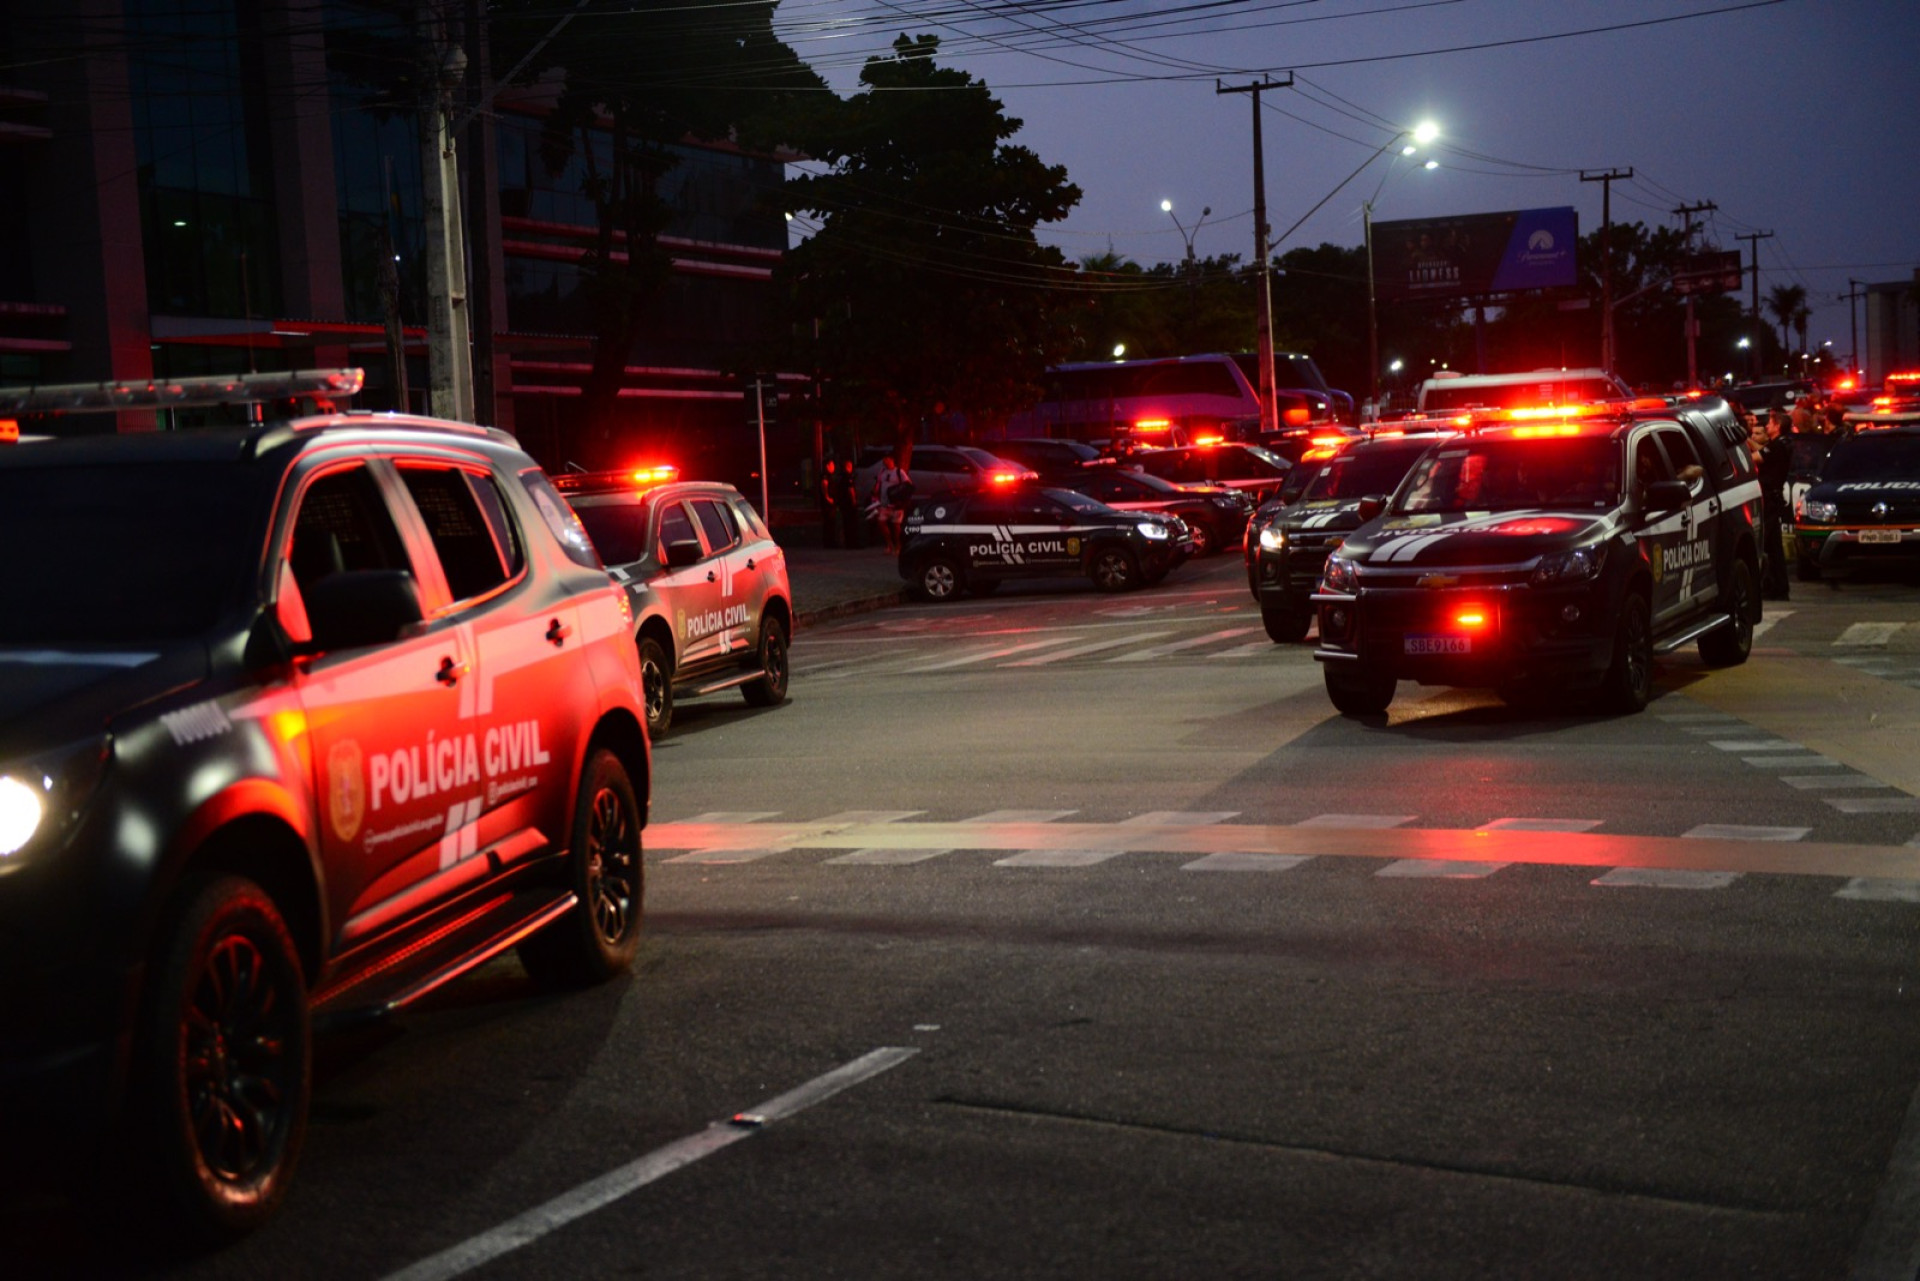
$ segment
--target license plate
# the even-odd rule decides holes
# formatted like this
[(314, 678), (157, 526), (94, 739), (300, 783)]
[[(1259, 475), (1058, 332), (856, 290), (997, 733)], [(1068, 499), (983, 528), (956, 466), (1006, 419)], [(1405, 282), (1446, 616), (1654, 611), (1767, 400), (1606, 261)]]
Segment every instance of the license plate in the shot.
[(1404, 640), (1404, 652), (1410, 655), (1471, 653), (1471, 638), (1466, 636), (1436, 635), (1407, 635)]
[(1902, 542), (1902, 532), (1898, 530), (1867, 529), (1859, 531), (1858, 541), (1864, 544), (1890, 544)]

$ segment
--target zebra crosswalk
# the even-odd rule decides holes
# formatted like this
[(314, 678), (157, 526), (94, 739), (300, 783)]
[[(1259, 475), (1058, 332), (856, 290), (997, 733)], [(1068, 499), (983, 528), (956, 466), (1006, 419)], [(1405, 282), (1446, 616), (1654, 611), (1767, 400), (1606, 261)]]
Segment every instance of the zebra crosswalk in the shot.
[(929, 821), (918, 811), (852, 810), (792, 822), (775, 813), (710, 812), (652, 825), (646, 836), (654, 862), (712, 868), (800, 858), (827, 866), (906, 867), (965, 857), (1008, 869), (1094, 869), (1126, 861), (1177, 858), (1181, 872), (1282, 874), (1323, 859), (1365, 860), (1379, 865), (1371, 874), (1386, 879), (1484, 880), (1521, 865), (1591, 868), (1593, 887), (1725, 890), (1751, 875), (1834, 877), (1844, 882), (1833, 896), (1853, 901), (1920, 902), (1920, 848), (1808, 842), (1808, 828), (1702, 824), (1676, 837), (1608, 834), (1601, 820), (1573, 817), (1499, 816), (1468, 830), (1416, 828), (1417, 814), (1327, 813), (1284, 824), (1237, 823), (1234, 811), (1148, 812), (1113, 821), (1085, 822), (1072, 810), (998, 810), (960, 821)]

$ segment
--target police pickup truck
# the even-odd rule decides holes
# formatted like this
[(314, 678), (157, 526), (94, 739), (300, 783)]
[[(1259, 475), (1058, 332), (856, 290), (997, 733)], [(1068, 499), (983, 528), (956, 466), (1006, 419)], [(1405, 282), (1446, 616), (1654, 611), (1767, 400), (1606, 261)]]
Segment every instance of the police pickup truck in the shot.
[(1651, 698), (1653, 657), (1697, 640), (1703, 662), (1729, 666), (1746, 660), (1759, 614), (1758, 559), (1760, 489), (1737, 417), (1718, 399), (1672, 410), (1656, 400), (1604, 405), (1481, 427), (1431, 446), (1388, 499), (1361, 509), (1370, 518), (1329, 556), (1315, 595), (1324, 678), (1330, 699), (1345, 715), (1379, 715), (1393, 700), (1397, 681), (1493, 688), (1522, 704), (1583, 690), (1612, 710), (1639, 711)]
[(749, 706), (764, 707), (784, 703), (789, 687), (788, 647), (794, 621), (785, 555), (756, 511), (733, 486), (715, 482), (680, 481), (672, 468), (648, 468), (637, 471), (561, 475), (554, 480), (588, 531), (615, 580), (627, 587), (634, 619), (633, 633), (645, 683), (648, 730), (655, 739), (667, 732), (677, 699), (738, 689)]
[[(627, 968), (638, 951), (650, 758), (626, 600), (547, 477), (505, 432), (431, 419), (330, 413), (248, 428), (91, 435), (0, 446), (0, 752), (0, 1160), (25, 1164), (40, 1189), (58, 1174), (87, 1177), (103, 1153), (116, 1195), (90, 1212), (136, 1223), (129, 1241), (223, 1242), (260, 1224), (285, 1195), (307, 1126), (314, 1024), (383, 1016), (515, 947), (536, 981), (587, 984)], [(36, 390), (61, 409), (180, 405), (200, 393), (189, 380)], [(359, 370), (316, 375), (332, 396), (358, 390)], [(261, 376), (279, 394), (297, 385), (290, 375)], [(216, 378), (209, 398), (246, 392)]]
[(1193, 552), (1188, 526), (1176, 516), (1154, 512), (1121, 512), (1072, 490), (1011, 486), (967, 495), (950, 495), (917, 502), (905, 521), (899, 570), (917, 596), (930, 601), (948, 600), (966, 591), (985, 596), (1009, 579), (1085, 576), (1101, 591), (1122, 591), (1157, 582)]
[(1920, 413), (1880, 413), (1849, 417), (1853, 432), (1834, 443), (1817, 478), (1796, 502), (1792, 530), (1802, 579), (1838, 578), (1867, 567), (1908, 566), (1920, 561)]

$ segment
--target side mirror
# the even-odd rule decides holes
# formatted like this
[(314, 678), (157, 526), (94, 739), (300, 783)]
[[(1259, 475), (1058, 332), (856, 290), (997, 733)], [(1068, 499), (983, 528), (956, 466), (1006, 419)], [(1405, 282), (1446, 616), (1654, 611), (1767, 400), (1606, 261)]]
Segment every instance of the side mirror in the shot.
[(663, 545), (660, 552), (660, 558), (663, 568), (678, 568), (697, 562), (704, 555), (699, 541), (689, 539), (672, 541)]
[(312, 585), (305, 594), (305, 606), (314, 646), (320, 652), (393, 642), (410, 626), (420, 623), (424, 616), (414, 575), (404, 570), (367, 570), (332, 573)]
[(1360, 501), (1357, 508), (1357, 516), (1363, 524), (1376, 518), (1383, 512), (1387, 504), (1387, 497), (1383, 495), (1366, 495)]
[(1685, 482), (1674, 480), (1655, 481), (1646, 486), (1644, 492), (1644, 505), (1648, 511), (1663, 512), (1677, 510), (1687, 505), (1691, 497), (1691, 490)]

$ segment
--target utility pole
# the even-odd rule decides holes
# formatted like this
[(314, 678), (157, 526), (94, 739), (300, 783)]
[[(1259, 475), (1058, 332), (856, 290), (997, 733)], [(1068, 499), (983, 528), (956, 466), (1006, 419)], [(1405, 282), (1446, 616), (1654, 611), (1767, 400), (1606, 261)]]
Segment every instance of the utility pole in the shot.
[(1260, 95), (1265, 89), (1293, 87), (1293, 75), (1289, 72), (1285, 81), (1275, 81), (1269, 76), (1244, 86), (1225, 86), (1216, 81), (1216, 94), (1248, 93), (1252, 101), (1254, 206), (1256, 261), (1260, 293), (1258, 329), (1259, 394), (1262, 432), (1276, 430), (1270, 278), (1268, 267), (1268, 247), (1269, 229), (1266, 212)]
[[(1752, 317), (1757, 322), (1761, 321), (1758, 293), (1758, 276), (1757, 243), (1763, 239), (1771, 238), (1776, 234), (1771, 231), (1738, 235), (1734, 238), (1750, 242), (1750, 261), (1751, 285), (1750, 294)], [(1756, 335), (1751, 347), (1751, 375), (1757, 382), (1762, 368), (1761, 343)]]
[(1612, 292), (1610, 196), (1612, 181), (1633, 178), (1633, 168), (1623, 170), (1617, 169), (1591, 174), (1583, 170), (1579, 175), (1582, 182), (1599, 182), (1603, 184), (1603, 228), (1602, 251), (1603, 255), (1602, 366), (1609, 373), (1614, 372), (1616, 360)]
[[(1698, 387), (1696, 350), (1697, 346), (1697, 321), (1695, 315), (1695, 295), (1690, 289), (1686, 295), (1685, 323), (1687, 350), (1687, 382), (1689, 391)], [(1716, 211), (1718, 206), (1712, 202), (1703, 202), (1695, 205), (1684, 205), (1672, 211), (1686, 219), (1685, 235), (1687, 251), (1691, 252), (1693, 248), (1694, 214)]]
[(1859, 363), (1857, 313), (1854, 304), (1868, 295), (1863, 287), (1866, 282), (1848, 278), (1849, 292), (1839, 297), (1849, 303), (1850, 327), (1851, 331), (1849, 365), (1851, 374), (1864, 382), (1863, 373)]
[(432, 415), (463, 421), (473, 421), (473, 383), (468, 318), (465, 255), (456, 141), (452, 125), (453, 95), (464, 79), (467, 61), (463, 48), (451, 39), (437, 0), (420, 0), (419, 27), (426, 58), (421, 125), (428, 286), (429, 408)]

